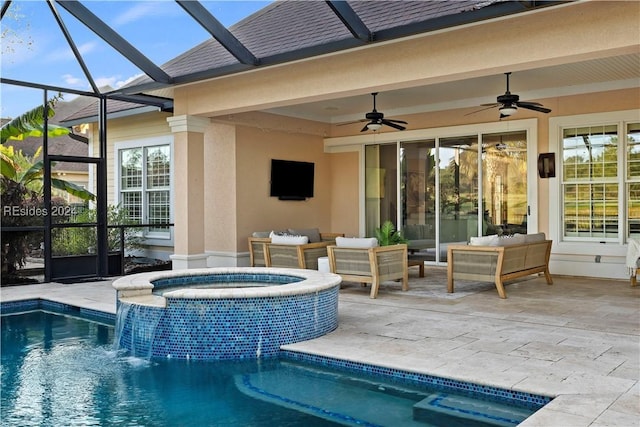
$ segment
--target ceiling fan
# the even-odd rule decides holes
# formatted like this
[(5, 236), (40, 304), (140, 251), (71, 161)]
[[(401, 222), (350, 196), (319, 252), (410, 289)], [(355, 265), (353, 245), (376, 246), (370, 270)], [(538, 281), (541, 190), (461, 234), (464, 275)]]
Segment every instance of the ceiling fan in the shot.
[(536, 102), (519, 101), (519, 96), (510, 92), (509, 87), (509, 78), (512, 72), (506, 72), (506, 90), (505, 94), (498, 96), (496, 103), (485, 104), (481, 104), (481, 106), (488, 107), (480, 110), (475, 111), (471, 114), (491, 108), (499, 107), (500, 115), (501, 119), (515, 114), (519, 108), (523, 108), (545, 113), (551, 112), (551, 110)]
[(376, 96), (379, 94), (376, 92), (371, 94), (373, 97), (373, 110), (365, 114), (365, 119), (359, 120), (362, 122), (366, 121), (368, 122), (361, 130), (362, 133), (368, 130), (377, 131), (384, 125), (400, 130), (405, 130), (406, 128), (403, 124), (407, 125), (407, 121), (389, 119), (385, 119), (383, 113), (377, 111), (376, 106)]

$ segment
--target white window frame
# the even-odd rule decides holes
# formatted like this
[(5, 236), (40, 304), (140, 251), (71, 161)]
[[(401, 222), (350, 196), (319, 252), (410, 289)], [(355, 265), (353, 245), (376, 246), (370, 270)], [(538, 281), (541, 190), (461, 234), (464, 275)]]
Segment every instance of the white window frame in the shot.
[[(170, 222), (173, 223), (175, 211), (174, 206), (174, 158), (173, 135), (166, 135), (126, 141), (122, 141), (114, 144), (114, 189), (113, 200), (120, 204), (121, 176), (120, 151), (135, 148), (147, 148), (162, 145), (169, 145), (170, 153), (170, 176), (172, 177), (169, 190), (170, 200)], [(147, 232), (144, 233), (144, 245), (155, 246), (173, 246), (174, 242), (174, 233), (173, 227), (169, 227), (169, 233)], [(146, 195), (143, 190), (143, 216), (146, 216)], [(143, 174), (143, 180), (147, 176)], [(146, 163), (146, 158), (143, 163)]]
[[(596, 257), (604, 257), (609, 256), (616, 257), (625, 256), (626, 252), (626, 208), (626, 177), (624, 173), (626, 166), (626, 135), (627, 123), (640, 121), (640, 110), (625, 110), (620, 111), (569, 116), (553, 117), (549, 119), (549, 151), (556, 153), (556, 178), (549, 178), (549, 234), (554, 243), (552, 253), (562, 255), (592, 255)], [(562, 154), (563, 128), (577, 127), (598, 126), (602, 125), (616, 125), (618, 129), (619, 140), (624, 142), (618, 145), (618, 183), (619, 187), (618, 198), (619, 213), (618, 224), (619, 230), (618, 237), (615, 241), (609, 240), (596, 241), (592, 238), (573, 237), (566, 240), (563, 235), (562, 216)]]

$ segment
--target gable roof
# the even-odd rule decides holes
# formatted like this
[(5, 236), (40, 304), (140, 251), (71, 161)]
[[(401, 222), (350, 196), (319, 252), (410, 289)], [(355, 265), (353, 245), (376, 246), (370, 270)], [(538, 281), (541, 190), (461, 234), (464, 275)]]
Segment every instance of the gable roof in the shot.
[[(164, 64), (161, 68), (172, 77), (172, 84), (181, 84), (333, 52), (413, 35), (525, 11), (535, 8), (558, 3), (546, 1), (538, 2), (528, 2), (497, 0), (417, 1), (410, 0), (398, 1), (369, 0), (365, 1), (313, 1), (279, 0), (228, 28), (243, 46), (257, 58), (257, 64), (246, 64), (237, 59), (216, 39), (211, 38)], [(164, 86), (154, 84), (151, 78), (144, 76), (129, 84), (125, 89), (129, 94), (134, 87), (149, 88)]]

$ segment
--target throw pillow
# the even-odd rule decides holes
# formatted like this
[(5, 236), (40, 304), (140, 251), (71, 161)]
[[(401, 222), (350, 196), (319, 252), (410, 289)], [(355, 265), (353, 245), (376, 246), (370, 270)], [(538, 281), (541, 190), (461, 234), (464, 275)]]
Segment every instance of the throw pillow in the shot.
[(306, 244), (309, 242), (307, 236), (303, 236), (283, 235), (271, 234), (271, 244), (297, 245)]
[(499, 244), (499, 237), (496, 235), (488, 235), (490, 236), (472, 237), (471, 236), (470, 240), (469, 244), (473, 246), (498, 246)]

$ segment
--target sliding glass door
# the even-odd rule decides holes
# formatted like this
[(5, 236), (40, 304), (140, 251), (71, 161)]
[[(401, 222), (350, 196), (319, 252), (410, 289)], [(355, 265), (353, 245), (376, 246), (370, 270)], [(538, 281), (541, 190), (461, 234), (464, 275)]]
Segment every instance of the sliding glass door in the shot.
[(402, 222), (401, 226), (405, 237), (409, 240), (409, 250), (414, 253), (421, 252), (426, 255), (433, 254), (436, 246), (436, 213), (437, 209), (436, 190), (436, 155), (435, 140), (400, 143), (401, 173), (401, 202)]
[(373, 237), (375, 228), (388, 219), (401, 229), (408, 240), (411, 254), (435, 263), (446, 262), (447, 245), (451, 243), (466, 243), (474, 236), (495, 234), (504, 235), (527, 232), (529, 205), (527, 197), (527, 132), (521, 131), (456, 136), (365, 147), (365, 182), (366, 234)]

